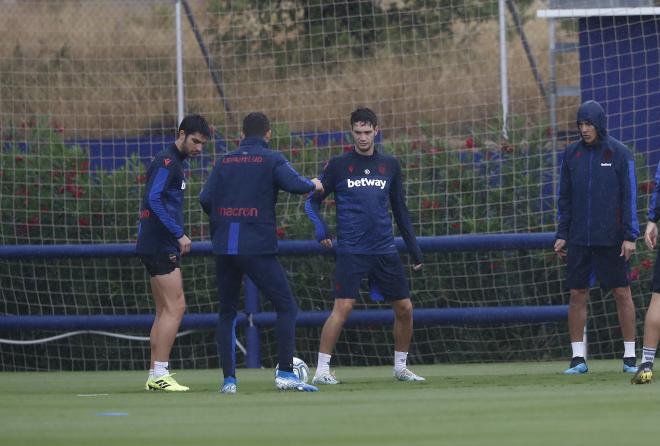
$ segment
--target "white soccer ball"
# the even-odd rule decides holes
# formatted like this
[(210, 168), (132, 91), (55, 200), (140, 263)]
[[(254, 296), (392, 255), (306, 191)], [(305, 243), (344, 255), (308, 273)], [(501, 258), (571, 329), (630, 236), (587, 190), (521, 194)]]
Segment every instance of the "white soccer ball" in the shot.
[[(293, 356), (293, 367), (292, 369), (294, 374), (303, 382), (307, 383), (309, 376), (309, 368), (305, 362), (299, 358)], [(279, 369), (279, 362), (275, 369), (275, 375)]]

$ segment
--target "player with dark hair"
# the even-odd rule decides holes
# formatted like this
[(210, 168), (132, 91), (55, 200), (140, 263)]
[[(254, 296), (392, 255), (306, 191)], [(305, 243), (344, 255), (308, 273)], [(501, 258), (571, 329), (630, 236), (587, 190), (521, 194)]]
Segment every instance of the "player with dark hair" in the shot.
[(176, 141), (168, 148), (158, 153), (148, 168), (146, 186), (140, 209), (137, 246), (136, 251), (150, 276), (151, 288), (156, 308), (156, 316), (150, 333), (151, 359), (149, 376), (145, 386), (146, 390), (185, 391), (189, 388), (178, 384), (169, 371), (169, 356), (186, 307), (180, 265), (180, 257), (190, 251), (191, 241), (184, 232), (183, 205), (185, 185), (184, 172), (184, 159), (199, 155), (210, 134), (209, 127), (205, 119), (198, 115), (191, 115), (184, 118), (180, 124)]
[[(652, 371), (658, 343), (660, 340), (660, 251), (658, 251), (656, 258), (652, 283), (652, 292), (651, 301), (647, 309), (645, 317), (642, 356), (641, 362), (635, 375), (630, 382), (636, 384), (646, 384), (652, 381), (653, 372)], [(647, 217), (648, 217), (644, 238), (646, 246), (652, 250), (656, 249), (658, 238), (658, 230), (657, 223), (660, 219), (660, 203), (658, 200), (658, 193), (660, 190), (660, 162), (655, 173), (655, 187), (652, 196)]]
[(220, 310), (220, 316), (218, 333), (220, 356), (224, 377), (221, 393), (234, 394), (237, 390), (235, 363), (235, 326), (241, 285), (244, 274), (250, 278), (261, 292), (272, 302), (277, 314), (275, 329), (278, 345), (278, 357), (279, 369), (276, 375), (275, 386), (280, 390), (317, 391), (316, 387), (307, 384), (297, 378), (292, 369), (295, 343), (295, 325), (298, 308), (289, 286), (285, 273), (276, 257), (277, 247), (275, 207), (279, 190), (300, 194), (323, 189), (318, 179), (309, 180), (301, 176), (280, 153), (269, 149), (268, 142), (272, 135), (269, 120), (264, 114), (254, 112), (244, 117), (242, 137), (239, 148), (217, 159), (214, 167), (200, 195), (200, 202), (204, 210), (210, 217), (210, 222), (213, 251), (216, 261), (216, 273)]
[(400, 165), (397, 160), (376, 150), (374, 142), (379, 129), (376, 114), (368, 108), (359, 108), (351, 114), (350, 121), (355, 150), (333, 158), (327, 163), (319, 177), (325, 192), (311, 194), (306, 203), (306, 211), (315, 226), (316, 239), (326, 248), (332, 248), (331, 232), (319, 214), (320, 204), (328, 194), (334, 193), (336, 205), (337, 239), (333, 311), (323, 326), (320, 343), (317, 368), (312, 384), (339, 384), (338, 380), (330, 371), (331, 354), (359, 294), (360, 281), (365, 277), (369, 279), (372, 297), (376, 300), (387, 300), (391, 303), (395, 316), (393, 333), (395, 342), (394, 363), (394, 377), (400, 381), (425, 381), (407, 368), (407, 356), (413, 332), (413, 306), (411, 302), (408, 284), (400, 257), (395, 246), (389, 206), (410, 254), (416, 271), (422, 268), (422, 254), (417, 243), (406, 204)]
[(583, 334), (587, 316), (587, 303), (594, 273), (603, 289), (611, 289), (615, 299), (624, 342), (623, 372), (635, 373), (635, 307), (631, 296), (628, 260), (636, 249), (635, 242), (639, 234), (636, 206), (636, 181), (634, 160), (630, 151), (620, 142), (607, 134), (605, 112), (597, 101), (587, 101), (580, 106), (577, 113), (577, 125), (581, 135), (580, 140), (567, 146), (562, 160), (558, 205), (558, 225), (554, 250), (562, 257), (567, 256), (567, 286), (570, 290), (568, 325), (572, 349), (572, 360), (565, 374), (582, 374), (588, 372)]

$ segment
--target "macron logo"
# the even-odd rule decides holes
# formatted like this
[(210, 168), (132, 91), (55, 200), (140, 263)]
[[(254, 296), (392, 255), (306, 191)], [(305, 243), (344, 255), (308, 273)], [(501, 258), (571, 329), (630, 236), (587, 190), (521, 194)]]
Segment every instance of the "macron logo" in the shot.
[(612, 165), (612, 163), (601, 163), (601, 165), (600, 163), (601, 167), (611, 167)]
[(356, 180), (347, 179), (347, 184), (348, 188), (359, 187), (363, 187), (367, 186), (376, 187), (380, 188), (381, 190), (385, 188), (387, 180), (375, 179), (361, 178)]

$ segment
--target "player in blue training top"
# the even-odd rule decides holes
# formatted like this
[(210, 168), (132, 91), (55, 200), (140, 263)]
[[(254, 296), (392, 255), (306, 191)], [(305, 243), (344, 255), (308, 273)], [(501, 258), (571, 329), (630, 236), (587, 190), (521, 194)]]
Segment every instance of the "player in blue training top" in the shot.
[(417, 243), (406, 204), (400, 165), (396, 159), (375, 150), (374, 143), (378, 130), (377, 116), (369, 108), (359, 108), (351, 114), (350, 121), (355, 150), (333, 158), (327, 163), (319, 177), (325, 192), (311, 194), (305, 205), (306, 212), (314, 224), (317, 240), (326, 248), (332, 248), (331, 233), (319, 213), (320, 204), (329, 193), (334, 193), (336, 205), (337, 239), (333, 311), (322, 328), (317, 367), (312, 384), (338, 384), (339, 382), (330, 371), (331, 355), (339, 336), (359, 294), (360, 281), (368, 276), (372, 296), (391, 302), (395, 317), (394, 326), (395, 351), (394, 358), (394, 377), (401, 381), (425, 381), (407, 368), (407, 356), (413, 329), (413, 308), (403, 266), (395, 245), (389, 206), (411, 256), (415, 271), (422, 268), (422, 255)]
[(148, 379), (145, 386), (146, 390), (179, 391), (187, 391), (188, 387), (180, 385), (169, 372), (169, 357), (185, 308), (185, 302), (180, 265), (180, 257), (190, 251), (191, 241), (184, 232), (183, 207), (185, 183), (183, 162), (186, 158), (199, 155), (210, 134), (209, 127), (205, 119), (198, 115), (192, 115), (184, 118), (180, 124), (176, 141), (168, 148), (157, 154), (148, 169), (146, 187), (140, 208), (137, 246), (136, 251), (151, 277), (151, 288), (156, 308), (156, 315), (150, 334), (151, 356), (151, 365)]
[(568, 326), (572, 349), (572, 360), (565, 374), (577, 374), (588, 373), (583, 336), (587, 315), (587, 302), (594, 272), (603, 289), (611, 289), (615, 299), (624, 342), (623, 372), (635, 373), (635, 308), (631, 294), (628, 262), (636, 248), (635, 243), (639, 233), (636, 206), (636, 181), (634, 160), (630, 151), (620, 142), (607, 134), (605, 112), (599, 103), (591, 100), (580, 105), (577, 114), (577, 123), (581, 136), (580, 140), (567, 146), (562, 161), (558, 202), (558, 225), (554, 250), (562, 257), (567, 256), (567, 286), (570, 290), (570, 301), (568, 313)]
[[(642, 358), (636, 374), (630, 381), (634, 384), (646, 384), (652, 382), (653, 371), (652, 371), (658, 343), (660, 340), (660, 250), (656, 257), (652, 282), (652, 292), (651, 301), (647, 309), (645, 318), (644, 327)], [(648, 248), (652, 250), (656, 249), (658, 240), (658, 230), (657, 223), (660, 219), (660, 203), (658, 200), (658, 194), (660, 191), (660, 162), (655, 173), (655, 187), (652, 196), (647, 217), (648, 221), (646, 227), (644, 239)]]
[(281, 153), (268, 149), (268, 142), (272, 135), (269, 120), (264, 114), (256, 112), (247, 115), (243, 120), (242, 139), (238, 149), (217, 159), (214, 167), (200, 194), (200, 202), (205, 213), (209, 215), (213, 250), (216, 261), (216, 273), (220, 310), (220, 316), (218, 333), (220, 356), (224, 377), (221, 393), (236, 393), (237, 387), (235, 364), (235, 326), (242, 278), (246, 274), (272, 303), (277, 314), (275, 329), (278, 345), (278, 358), (279, 368), (275, 380), (276, 387), (281, 390), (317, 391), (317, 387), (306, 384), (294, 375), (292, 367), (295, 342), (295, 327), (298, 308), (289, 286), (285, 273), (276, 257), (277, 247), (275, 206), (279, 189), (292, 193), (303, 194), (316, 190), (323, 191), (319, 179), (308, 180), (297, 173)]

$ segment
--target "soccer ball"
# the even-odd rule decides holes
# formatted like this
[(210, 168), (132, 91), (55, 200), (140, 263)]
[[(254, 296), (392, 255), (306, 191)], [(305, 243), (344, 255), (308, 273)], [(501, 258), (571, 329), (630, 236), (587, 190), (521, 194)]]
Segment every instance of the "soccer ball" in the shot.
[[(309, 368), (305, 362), (299, 358), (293, 356), (293, 373), (303, 382), (307, 383), (309, 376)], [(279, 369), (279, 362), (275, 369), (275, 374), (276, 376)]]

